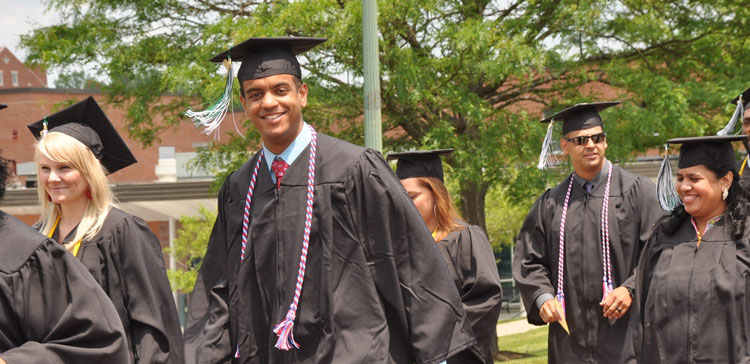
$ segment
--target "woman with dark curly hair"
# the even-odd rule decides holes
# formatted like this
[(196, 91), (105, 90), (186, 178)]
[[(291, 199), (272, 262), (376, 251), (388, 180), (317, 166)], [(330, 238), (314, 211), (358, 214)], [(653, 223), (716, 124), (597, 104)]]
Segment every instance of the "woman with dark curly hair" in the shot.
[[(114, 307), (104, 292), (87, 272), (85, 267), (56, 242), (41, 235), (20, 221), (0, 210), (0, 313), (0, 364), (29, 363), (97, 363), (122, 364), (129, 363), (124, 329), (118, 318)], [(5, 158), (0, 157), (0, 200), (3, 196), (9, 172)]]
[(747, 189), (740, 185), (735, 154), (730, 142), (748, 138), (742, 135), (670, 139), (668, 143), (681, 145), (675, 189), (681, 203), (670, 214), (661, 219), (641, 256), (637, 270), (635, 314), (631, 316), (631, 322), (636, 362), (643, 363), (746, 363), (750, 360), (750, 255), (748, 223), (750, 208)]

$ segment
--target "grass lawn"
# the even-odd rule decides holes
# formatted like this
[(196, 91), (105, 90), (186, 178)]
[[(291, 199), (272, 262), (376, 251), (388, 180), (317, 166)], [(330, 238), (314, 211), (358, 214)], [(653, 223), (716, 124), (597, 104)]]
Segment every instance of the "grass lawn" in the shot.
[(528, 357), (502, 361), (497, 361), (494, 363), (511, 364), (542, 364), (547, 363), (547, 339), (548, 327), (545, 326), (523, 333), (499, 337), (499, 348), (501, 352), (511, 352), (521, 354), (529, 355)]

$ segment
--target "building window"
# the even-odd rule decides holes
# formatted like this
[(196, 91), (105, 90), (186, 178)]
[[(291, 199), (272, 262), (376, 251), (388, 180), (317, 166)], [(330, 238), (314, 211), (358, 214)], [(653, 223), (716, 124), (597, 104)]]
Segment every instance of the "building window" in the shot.
[(3, 77), (4, 75), (2, 70), (0, 70), (0, 86), (3, 86), (4, 84), (4, 77)]
[(18, 71), (11, 71), (12, 79), (12, 85), (16, 87), (19, 85), (18, 76)]

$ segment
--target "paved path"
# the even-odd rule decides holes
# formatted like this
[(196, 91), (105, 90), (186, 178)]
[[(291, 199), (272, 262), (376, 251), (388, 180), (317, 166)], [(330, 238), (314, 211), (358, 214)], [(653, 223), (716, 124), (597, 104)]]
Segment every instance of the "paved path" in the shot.
[(498, 336), (502, 336), (516, 334), (526, 332), (533, 329), (538, 328), (543, 326), (538, 326), (532, 325), (527, 322), (526, 317), (515, 321), (507, 322), (497, 325), (497, 330)]

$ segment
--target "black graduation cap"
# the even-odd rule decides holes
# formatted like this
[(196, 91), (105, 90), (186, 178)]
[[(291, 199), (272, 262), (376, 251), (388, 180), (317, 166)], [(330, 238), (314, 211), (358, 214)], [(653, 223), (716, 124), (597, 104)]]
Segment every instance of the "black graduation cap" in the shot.
[(7, 105), (5, 104), (0, 104), (0, 109), (8, 108), (7, 107)]
[(328, 38), (294, 37), (259, 37), (249, 39), (211, 58), (211, 62), (222, 62), (227, 59), (243, 62), (236, 77), (241, 81), (253, 79), (257, 79), (280, 74), (290, 74), (302, 78), (301, 68), (295, 56), (326, 41)]
[(444, 181), (442, 162), (440, 158), (441, 155), (449, 155), (455, 150), (451, 148), (449, 149), (440, 149), (425, 151), (414, 151), (391, 153), (387, 155), (387, 160), (392, 160), (397, 159), (396, 175), (401, 179), (421, 177), (432, 177)]
[(592, 128), (598, 126), (603, 126), (603, 122), (599, 112), (612, 106), (620, 104), (620, 101), (606, 101), (608, 102), (581, 103), (565, 109), (545, 118), (540, 121), (542, 123), (550, 123), (548, 129), (542, 144), (542, 149), (537, 168), (544, 169), (551, 164), (550, 157), (552, 146), (552, 136), (555, 121), (563, 121), (562, 132), (564, 136), (570, 132)]
[(730, 101), (730, 104), (737, 104), (737, 103), (740, 99), (741, 98), (743, 102), (743, 105), (748, 105), (750, 102), (750, 87), (746, 89), (745, 89), (741, 94), (734, 98)]
[(618, 105), (621, 101), (609, 101), (607, 102), (585, 103), (581, 103), (565, 109), (541, 120), (542, 124), (553, 121), (563, 121), (563, 133), (564, 135), (570, 132), (580, 130), (587, 129), (598, 126), (604, 126), (599, 112), (612, 106)]
[(669, 139), (666, 143), (673, 144), (682, 144), (679, 157), (678, 168), (685, 168), (700, 165), (712, 165), (718, 162), (736, 164), (736, 157), (731, 142), (736, 141), (745, 141), (749, 137), (745, 135), (728, 135), (726, 136), (686, 137)]
[(137, 162), (126, 144), (92, 96), (89, 97), (73, 105), (34, 123), (28, 125), (29, 129), (37, 139), (41, 138), (45, 120), (49, 132), (59, 132), (73, 137), (88, 147), (110, 174)]
[(735, 134), (735, 129), (737, 129), (737, 125), (741, 123), (744, 115), (745, 107), (750, 105), (750, 88), (747, 88), (739, 95), (731, 100), (729, 104), (736, 104), (735, 111), (730, 119), (723, 129), (717, 132), (717, 135), (722, 136)]

